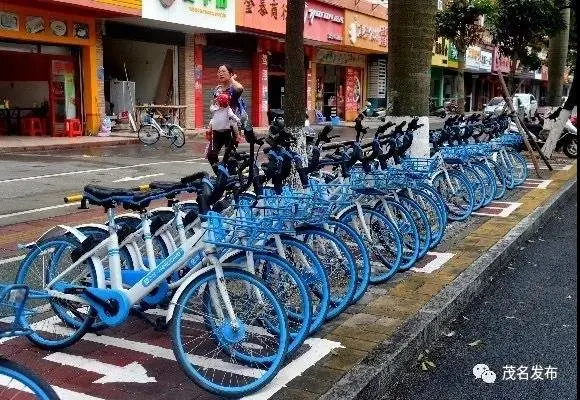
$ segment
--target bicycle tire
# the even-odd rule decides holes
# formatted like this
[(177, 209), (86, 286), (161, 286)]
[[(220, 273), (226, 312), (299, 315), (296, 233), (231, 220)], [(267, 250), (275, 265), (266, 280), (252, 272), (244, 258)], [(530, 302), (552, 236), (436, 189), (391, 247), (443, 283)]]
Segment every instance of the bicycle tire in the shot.
[[(23, 392), (23, 398), (29, 399), (32, 394), (35, 398), (39, 400), (59, 400), (59, 397), (51, 386), (38, 375), (31, 370), (10, 360), (0, 357), (0, 382), (4, 382), (0, 387), (0, 398), (7, 399), (18, 399), (18, 393), (13, 392)], [(14, 380), (21, 384), (22, 389), (13, 389), (8, 393), (5, 392), (11, 388), (8, 385)], [(2, 378), (3, 376), (11, 379), (6, 383)]]
[(350, 305), (356, 289), (357, 273), (354, 258), (351, 252), (345, 244), (332, 233), (322, 228), (315, 226), (303, 226), (296, 228), (296, 238), (307, 244), (317, 255), (328, 275), (330, 291), (330, 304), (326, 319), (327, 321), (336, 317)]
[[(417, 225), (414, 218), (408, 210), (401, 204), (391, 198), (377, 200), (373, 209), (389, 219), (395, 226), (402, 240), (402, 246), (401, 263), (398, 268), (403, 271), (410, 269), (415, 263), (419, 257), (421, 246)], [(385, 209), (385, 205), (390, 208), (388, 213)], [(393, 218), (389, 217), (389, 213), (393, 216)]]
[[(418, 203), (428, 220), (430, 229), (431, 239), (429, 249), (432, 249), (440, 243), (444, 236), (447, 226), (447, 214), (444, 210), (446, 205), (432, 187), (427, 185), (421, 185), (425, 187), (413, 187), (408, 190), (410, 191), (404, 191), (398, 196), (411, 199)], [(425, 190), (426, 187), (430, 188), (430, 191)], [(437, 197), (433, 196), (433, 192), (437, 194)]]
[[(450, 188), (443, 171), (439, 171), (431, 178), (434, 187), (436, 187), (444, 199), (448, 210), (448, 220), (455, 221), (462, 221), (468, 218), (473, 210), (474, 199), (473, 198), (473, 190), (467, 177), (461, 172), (454, 170), (448, 170), (449, 178), (455, 180), (456, 189)], [(462, 204), (458, 203), (462, 200)]]
[[(287, 316), (281, 303), (275, 294), (262, 280), (247, 272), (237, 269), (223, 268), (223, 280), (226, 284), (230, 281), (228, 292), (229, 294), (234, 281), (242, 281), (243, 293), (239, 298), (242, 303), (236, 301), (232, 306), (240, 305), (243, 310), (248, 303), (249, 293), (256, 295), (259, 290), (261, 301), (268, 301), (268, 307), (254, 307), (250, 310), (262, 312), (259, 318), (251, 318), (251, 324), (239, 319), (248, 317), (247, 313), (236, 313), (236, 319), (247, 331), (247, 327), (262, 322), (265, 318), (270, 324), (277, 323), (279, 336), (269, 336), (264, 332), (263, 337), (271, 341), (271, 346), (266, 347), (270, 342), (263, 340), (258, 343), (248, 343), (255, 347), (259, 346), (261, 352), (271, 349), (268, 355), (263, 356), (269, 361), (263, 364), (263, 369), (255, 370), (264, 374), (255, 377), (253, 368), (246, 376), (242, 375), (247, 369), (245, 365), (239, 366), (239, 374), (232, 373), (230, 379), (224, 379), (224, 375), (231, 371), (224, 371), (216, 376), (216, 371), (210, 378), (209, 373), (218, 370), (207, 362), (213, 360), (217, 363), (221, 362), (221, 358), (212, 358), (206, 361), (208, 355), (213, 353), (206, 348), (210, 345), (204, 342), (200, 349), (201, 355), (191, 355), (185, 345), (192, 345), (195, 338), (203, 339), (206, 335), (200, 335), (199, 331), (208, 328), (203, 322), (197, 322), (200, 328), (194, 329), (192, 322), (199, 319), (195, 313), (197, 308), (204, 310), (202, 288), (207, 288), (209, 284), (216, 282), (218, 278), (214, 271), (209, 271), (190, 282), (181, 294), (175, 306), (175, 310), (170, 325), (173, 350), (177, 361), (188, 377), (201, 387), (210, 392), (225, 397), (240, 397), (256, 392), (272, 380), (283, 364), (285, 358), (289, 340), (289, 335), (287, 329)], [(227, 319), (221, 322), (222, 334), (232, 336), (237, 334), (242, 328), (228, 330), (228, 323), (231, 327), (232, 322)], [(185, 344), (182, 335), (181, 320), (195, 331), (188, 336)], [(230, 337), (230, 346), (235, 346), (250, 336), (244, 337)], [(231, 356), (231, 351), (222, 356), (230, 366), (237, 360)], [(190, 302), (197, 297), (200, 301), (198, 306), (189, 306)], [(201, 356), (197, 363), (205, 362), (205, 365), (196, 365), (191, 362)], [(184, 311), (194, 315), (184, 316)], [(205, 322), (205, 315), (200, 317)], [(210, 331), (208, 336), (216, 333)], [(221, 355), (215, 352), (214, 357)], [(241, 378), (234, 381), (234, 377)], [(257, 331), (261, 326), (256, 326)], [(249, 291), (249, 287), (255, 288)], [(256, 305), (256, 301), (250, 303)]]
[[(375, 223), (381, 222), (388, 232), (390, 233), (388, 238), (383, 238), (382, 248), (377, 247), (379, 240), (375, 241), (355, 225), (356, 219), (354, 218), (359, 218), (358, 211), (355, 206), (352, 206), (342, 213), (338, 217), (341, 222), (351, 225), (361, 236), (369, 252), (371, 263), (371, 270), (370, 283), (381, 283), (386, 281), (392, 277), (398, 270), (402, 257), (402, 240), (395, 226), (388, 218), (366, 206), (362, 206), (363, 216), (367, 216), (370, 222), (372, 217)], [(377, 232), (378, 226), (373, 227), (371, 222), (371, 227), (368, 227), (370, 232), (380, 236), (380, 232)], [(391, 253), (392, 257), (389, 260), (380, 250)], [(391, 249), (388, 243), (389, 239), (393, 242), (394, 249)]]
[(171, 138), (171, 145), (176, 147), (177, 148), (182, 148), (185, 144), (185, 136), (181, 129), (178, 128), (174, 126), (173, 126), (169, 129), (168, 133)]
[[(89, 331), (95, 322), (96, 311), (91, 306), (81, 305), (71, 305), (64, 300), (52, 298), (44, 288), (45, 284), (49, 282), (52, 276), (57, 276), (56, 266), (53, 262), (49, 263), (50, 270), (45, 272), (45, 262), (41, 263), (42, 273), (31, 274), (31, 270), (34, 266), (33, 262), (45, 251), (50, 252), (51, 247), (60, 250), (64, 245), (74, 249), (80, 248), (80, 243), (73, 237), (61, 236), (56, 238), (51, 238), (38, 242), (34, 249), (28, 253), (19, 268), (15, 282), (29, 286), (30, 290), (26, 305), (26, 309), (41, 309), (43, 314), (47, 314), (51, 309), (55, 314), (31, 324), (26, 318), (30, 317), (35, 318), (38, 314), (22, 316), (25, 324), (33, 331), (26, 337), (35, 345), (43, 349), (51, 350), (65, 348), (80, 340), (85, 333)], [(89, 258), (84, 268), (88, 269), (88, 284), (94, 284), (96, 280), (96, 273), (93, 265)], [(69, 329), (63, 329), (55, 325), (52, 317), (56, 317), (66, 324)], [(56, 335), (60, 334), (65, 337), (59, 340), (46, 337), (49, 333)], [(44, 306), (38, 306), (34, 303), (42, 299), (48, 299), (48, 304)], [(27, 276), (33, 279), (41, 277), (41, 282), (33, 281), (27, 281)], [(71, 323), (75, 318), (85, 317), (77, 323)], [(85, 313), (81, 316), (79, 310), (82, 306)], [(70, 312), (73, 316), (67, 315), (62, 315), (66, 312)], [(80, 273), (84, 274), (84, 269)], [(50, 331), (51, 327), (55, 331)]]
[(495, 180), (496, 186), (496, 190), (493, 197), (494, 200), (498, 200), (502, 198), (505, 194), (507, 188), (506, 181), (506, 175), (503, 168), (495, 161), (488, 158), (485, 162), (492, 172)]
[(462, 168), (457, 170), (461, 172), (466, 176), (470, 183), (473, 190), (474, 196), (474, 202), (473, 209), (474, 211), (480, 209), (485, 201), (486, 197), (485, 188), (485, 181), (475, 169), (469, 165), (463, 165)]
[(344, 244), (348, 247), (352, 254), (356, 263), (357, 279), (355, 293), (351, 301), (351, 305), (359, 300), (365, 294), (370, 282), (370, 263), (368, 251), (364, 244), (363, 240), (357, 232), (349, 226), (332, 217), (324, 222), (323, 227), (336, 235), (338, 239), (342, 240)]
[(497, 187), (496, 189), (497, 184), (494, 176), (491, 170), (484, 162), (480, 161), (475, 161), (470, 164), (482, 178), (484, 181), (485, 198), (482, 206), (487, 206), (493, 200)]
[(508, 151), (508, 155), (511, 159), (512, 164), (514, 168), (513, 167), (514, 181), (514, 185), (515, 187), (519, 186), (525, 182), (529, 175), (529, 171), (527, 165), (527, 161), (523, 155), (514, 149), (510, 150), (512, 151)]
[[(271, 288), (284, 307), (288, 320), (286, 328), (291, 338), (286, 354), (291, 354), (301, 346), (309, 333), (312, 319), (312, 304), (311, 297), (304, 281), (293, 265), (276, 254), (265, 252), (251, 252), (254, 264), (254, 274), (259, 277)], [(237, 264), (242, 265), (247, 258), (247, 252), (235, 252), (223, 261), (223, 265)], [(252, 361), (249, 356), (246, 361)], [(245, 271), (252, 272), (242, 267)]]
[(159, 140), (160, 136), (160, 132), (156, 129), (150, 124), (142, 124), (138, 132), (138, 137), (141, 143), (147, 146), (155, 145)]

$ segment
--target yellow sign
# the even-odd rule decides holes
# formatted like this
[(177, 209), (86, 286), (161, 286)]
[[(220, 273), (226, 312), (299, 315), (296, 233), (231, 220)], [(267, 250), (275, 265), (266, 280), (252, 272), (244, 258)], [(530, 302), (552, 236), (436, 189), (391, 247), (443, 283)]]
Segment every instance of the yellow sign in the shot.
[(345, 25), (344, 44), (346, 45), (375, 51), (384, 52), (388, 52), (388, 36), (387, 21), (383, 19), (373, 17), (363, 14), (347, 10), (345, 10), (344, 27)]
[(432, 60), (431, 65), (434, 66), (444, 67), (448, 67), (448, 52), (449, 48), (447, 39), (442, 38), (438, 38), (435, 42), (433, 46), (432, 56)]

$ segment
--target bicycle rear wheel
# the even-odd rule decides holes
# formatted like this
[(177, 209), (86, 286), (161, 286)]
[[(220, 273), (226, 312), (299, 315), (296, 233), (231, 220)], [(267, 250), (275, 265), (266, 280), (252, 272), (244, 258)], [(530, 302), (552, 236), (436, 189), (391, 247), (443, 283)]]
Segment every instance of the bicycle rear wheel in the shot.
[[(212, 296), (211, 312), (206, 308), (207, 291), (211, 291), (210, 287), (218, 285), (218, 277), (214, 271), (208, 271), (190, 283), (185, 288), (177, 301), (170, 325), (170, 331), (175, 355), (178, 362), (190, 379), (203, 388), (217, 395), (229, 397), (240, 397), (256, 392), (272, 380), (283, 364), (289, 340), (286, 312), (274, 292), (262, 280), (247, 272), (237, 269), (224, 268), (220, 282), (225, 284), (235, 320), (230, 319), (221, 296)], [(251, 350), (255, 359), (252, 366), (248, 366), (246, 360), (240, 360), (236, 354), (246, 354)], [(207, 324), (209, 318), (213, 323)]]
[(151, 125), (149, 124), (143, 124), (139, 129), (138, 133), (138, 137), (141, 143), (148, 146), (155, 144), (159, 140), (160, 136), (160, 132)]
[(475, 161), (471, 163), (471, 165), (485, 182), (484, 187), (485, 194), (485, 198), (482, 206), (486, 206), (493, 200), (497, 187), (496, 181), (493, 173), (489, 167), (483, 162), (479, 161)]
[(445, 200), (448, 210), (448, 220), (461, 221), (467, 219), (473, 210), (474, 200), (473, 190), (467, 177), (461, 172), (454, 170), (448, 170), (449, 182), (446, 178), (444, 171), (438, 172), (432, 179), (433, 185), (440, 193)]
[(0, 358), (0, 399), (13, 399), (15, 400), (22, 399), (55, 400), (59, 400), (58, 396), (51, 386), (43, 380), (35, 373), (27, 368), (6, 359)]

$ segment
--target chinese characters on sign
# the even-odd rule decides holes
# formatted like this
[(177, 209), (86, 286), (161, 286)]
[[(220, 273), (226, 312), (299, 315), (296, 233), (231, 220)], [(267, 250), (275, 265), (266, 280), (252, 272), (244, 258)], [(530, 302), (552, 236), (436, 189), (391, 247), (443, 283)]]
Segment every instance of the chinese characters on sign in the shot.
[(537, 364), (530, 367), (522, 365), (516, 368), (514, 365), (507, 365), (503, 367), (503, 373), (502, 380), (506, 381), (527, 380), (537, 381), (542, 380), (555, 380), (557, 377), (557, 368), (550, 365), (543, 367)]
[[(272, 0), (269, 4), (269, 8), (266, 0), (259, 0), (257, 13), (263, 17), (270, 15), (273, 19), (278, 20), (279, 18), (285, 21), (287, 14), (287, 5), (286, 1)], [(253, 14), (256, 8), (256, 4), (254, 0), (244, 0), (244, 6), (246, 14)], [(281, 13), (278, 12), (281, 10)]]
[(388, 42), (388, 34), (387, 21), (383, 19), (372, 17), (365, 14), (357, 13), (349, 10), (345, 10), (345, 36), (344, 44), (361, 48), (383, 52), (387, 52)]

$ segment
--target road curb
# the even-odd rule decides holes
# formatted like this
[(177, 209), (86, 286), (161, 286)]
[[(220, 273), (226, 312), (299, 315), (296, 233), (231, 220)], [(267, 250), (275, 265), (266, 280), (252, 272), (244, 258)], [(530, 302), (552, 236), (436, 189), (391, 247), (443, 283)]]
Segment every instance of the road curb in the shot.
[(79, 149), (96, 148), (112, 146), (127, 145), (139, 143), (138, 138), (125, 138), (117, 140), (111, 140), (96, 142), (68, 143), (39, 145), (29, 146), (7, 147), (4, 148), (0, 147), (0, 153), (9, 153), (30, 152), (37, 151), (60, 150)]
[(575, 177), (561, 188), (556, 195), (525, 217), (483, 255), (476, 260), (452, 282), (429, 300), (424, 306), (397, 329), (390, 338), (380, 344), (359, 363), (351, 369), (320, 398), (324, 400), (358, 400), (376, 398), (386, 394), (386, 390), (396, 383), (397, 374), (401, 371), (425, 349), (440, 337), (446, 324), (463, 310), (478, 294), (482, 292), (493, 279), (497, 271), (502, 268), (504, 261), (508, 258), (545, 223), (549, 220), (560, 206), (574, 195), (577, 187), (577, 178)]

